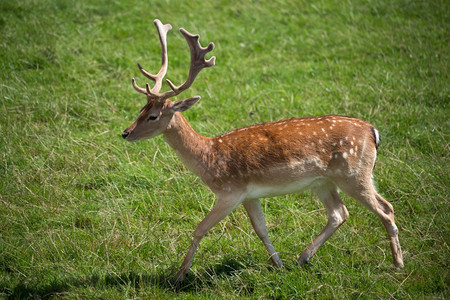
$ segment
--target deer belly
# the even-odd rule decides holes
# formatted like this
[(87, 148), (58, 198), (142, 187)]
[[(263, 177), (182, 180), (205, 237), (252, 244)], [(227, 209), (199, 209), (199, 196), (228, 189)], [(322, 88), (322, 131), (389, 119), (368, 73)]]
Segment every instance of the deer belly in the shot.
[(264, 198), (285, 195), (285, 194), (298, 193), (304, 191), (308, 189), (322, 185), (326, 180), (324, 177), (311, 177), (309, 178), (304, 178), (300, 180), (283, 183), (271, 184), (270, 182), (264, 183), (250, 183), (247, 188), (247, 198)]

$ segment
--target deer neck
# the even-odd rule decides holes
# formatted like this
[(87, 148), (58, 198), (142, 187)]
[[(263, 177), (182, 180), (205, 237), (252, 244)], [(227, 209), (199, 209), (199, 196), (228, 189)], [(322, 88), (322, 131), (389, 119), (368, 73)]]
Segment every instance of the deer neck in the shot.
[(175, 151), (178, 156), (185, 166), (206, 182), (208, 178), (207, 158), (211, 151), (211, 144), (210, 142), (211, 138), (205, 137), (197, 133), (190, 125), (180, 112), (174, 114), (172, 119), (169, 124), (168, 128), (164, 133), (164, 139)]

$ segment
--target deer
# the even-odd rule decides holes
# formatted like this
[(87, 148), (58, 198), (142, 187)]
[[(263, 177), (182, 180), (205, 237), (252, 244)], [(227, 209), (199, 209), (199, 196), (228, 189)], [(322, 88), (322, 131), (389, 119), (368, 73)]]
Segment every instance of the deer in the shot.
[(138, 65), (140, 72), (155, 83), (151, 89), (147, 82), (145, 88), (139, 87), (133, 77), (132, 84), (135, 90), (147, 96), (147, 104), (143, 107), (134, 123), (122, 132), (122, 137), (129, 142), (151, 138), (161, 135), (175, 152), (183, 164), (200, 178), (216, 196), (216, 202), (212, 209), (194, 230), (192, 242), (175, 278), (175, 283), (181, 283), (187, 275), (200, 242), (209, 230), (231, 213), (238, 205), (243, 204), (254, 230), (264, 245), (275, 267), (283, 268), (283, 263), (271, 242), (259, 199), (311, 190), (322, 201), (327, 213), (327, 222), (323, 230), (301, 254), (297, 260), (300, 265), (306, 265), (318, 250), (349, 217), (347, 209), (340, 197), (339, 190), (354, 198), (379, 218), (388, 234), (394, 267), (403, 268), (403, 259), (392, 205), (375, 190), (372, 179), (380, 138), (379, 131), (372, 125), (358, 118), (334, 115), (292, 118), (257, 124), (233, 130), (215, 137), (205, 137), (195, 131), (181, 113), (192, 107), (199, 100), (200, 96), (174, 101), (169, 99), (190, 88), (199, 72), (215, 65), (215, 55), (206, 60), (205, 55), (215, 48), (212, 42), (206, 47), (200, 46), (199, 35), (193, 35), (183, 28), (179, 29), (190, 49), (190, 66), (188, 76), (184, 83), (176, 87), (169, 79), (165, 79), (171, 90), (160, 92), (168, 67), (167, 34), (173, 27), (157, 19), (153, 22), (157, 29), (161, 46), (161, 68), (155, 76)]

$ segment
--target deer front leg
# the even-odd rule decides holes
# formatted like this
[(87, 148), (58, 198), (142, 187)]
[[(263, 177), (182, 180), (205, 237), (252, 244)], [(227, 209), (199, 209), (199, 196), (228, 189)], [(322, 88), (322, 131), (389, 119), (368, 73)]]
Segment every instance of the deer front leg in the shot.
[(257, 234), (265, 246), (268, 252), (273, 263), (277, 267), (283, 267), (283, 264), (277, 253), (274, 248), (269, 238), (264, 217), (262, 210), (261, 205), (258, 199), (249, 199), (251, 200), (246, 200), (243, 204), (248, 214), (254, 229)]
[(177, 285), (181, 283), (185, 278), (189, 270), (192, 263), (193, 257), (198, 246), (202, 238), (206, 235), (208, 231), (234, 210), (235, 207), (240, 203), (240, 199), (234, 198), (234, 201), (229, 198), (222, 198), (218, 197), (218, 201), (211, 211), (199, 224), (194, 232), (194, 237), (190, 247), (186, 256), (178, 271), (175, 284)]

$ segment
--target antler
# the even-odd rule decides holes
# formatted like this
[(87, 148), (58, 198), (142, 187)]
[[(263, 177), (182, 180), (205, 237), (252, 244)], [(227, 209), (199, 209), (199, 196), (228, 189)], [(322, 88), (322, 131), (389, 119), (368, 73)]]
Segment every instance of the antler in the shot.
[(215, 63), (215, 55), (208, 60), (205, 59), (205, 55), (214, 49), (214, 43), (211, 42), (207, 47), (202, 47), (199, 42), (199, 35), (194, 35), (182, 28), (180, 30), (189, 45), (191, 56), (190, 68), (187, 80), (182, 84), (176, 87), (170, 80), (166, 79), (166, 81), (172, 90), (162, 93), (159, 92), (161, 88), (163, 79), (167, 71), (168, 64), (167, 47), (166, 39), (167, 33), (173, 27), (169, 24), (163, 25), (159, 20), (155, 20), (154, 23), (157, 28), (160, 39), (161, 45), (162, 66), (157, 75), (153, 75), (144, 70), (138, 62), (138, 66), (141, 72), (148, 78), (155, 81), (155, 85), (151, 90), (147, 82), (145, 89), (138, 86), (133, 77), (132, 82), (134, 87), (138, 92), (142, 93), (155, 100), (162, 101), (179, 94), (191, 86), (199, 72), (204, 68), (213, 66)]
[(199, 72), (204, 68), (210, 67), (215, 64), (215, 55), (208, 60), (204, 59), (206, 54), (214, 49), (214, 43), (211, 42), (206, 48), (202, 47), (199, 42), (199, 35), (193, 35), (181, 27), (180, 31), (185, 38), (189, 46), (191, 55), (191, 60), (189, 73), (188, 78), (184, 83), (176, 87), (170, 80), (166, 80), (172, 90), (159, 95), (166, 99), (173, 96), (177, 95), (191, 86)]
[(155, 81), (155, 86), (150, 90), (149, 86), (150, 85), (146, 84), (146, 89), (139, 87), (136, 83), (134, 77), (132, 80), (133, 87), (139, 92), (147, 95), (149, 91), (156, 93), (160, 91), (162, 85), (162, 81), (167, 71), (168, 66), (167, 45), (167, 32), (173, 28), (170, 24), (163, 25), (160, 20), (156, 19), (154, 23), (157, 28), (158, 33), (161, 45), (161, 58), (162, 56), (161, 68), (157, 75), (153, 75), (143, 69), (139, 63), (137, 64), (139, 68), (143, 75), (152, 80)]

